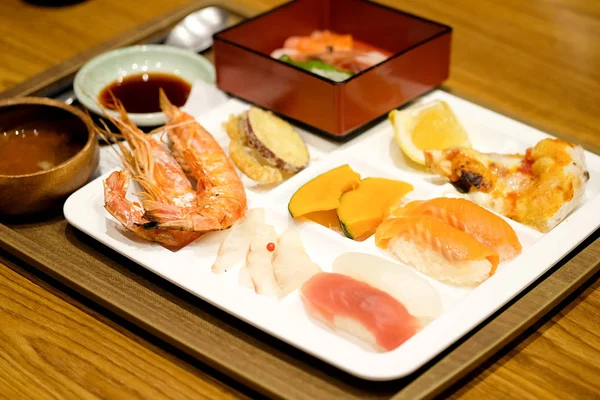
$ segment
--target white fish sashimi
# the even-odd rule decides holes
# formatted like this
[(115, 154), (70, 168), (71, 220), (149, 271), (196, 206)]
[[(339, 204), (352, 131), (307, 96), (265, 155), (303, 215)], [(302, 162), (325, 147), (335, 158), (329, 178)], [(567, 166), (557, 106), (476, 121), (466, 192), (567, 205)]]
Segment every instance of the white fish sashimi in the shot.
[[(273, 273), (273, 268), (272, 261), (274, 252), (267, 250), (267, 244), (272, 243), (277, 247), (278, 239), (277, 234), (273, 226), (266, 224), (259, 224), (254, 232), (246, 259), (246, 267), (248, 270), (255, 290), (257, 294), (274, 296), (277, 295), (279, 289)], [(243, 275), (241, 278), (243, 283)]]
[(220, 245), (217, 257), (212, 267), (212, 272), (219, 274), (223, 273), (233, 267), (244, 263), (253, 236), (257, 226), (264, 223), (265, 217), (265, 211), (261, 208), (248, 210), (245, 216), (234, 224), (230, 229), (228, 234)]
[(419, 319), (423, 326), (439, 316), (443, 310), (439, 294), (427, 281), (410, 269), (404, 266), (373, 255), (351, 252), (342, 254), (333, 261), (333, 272), (343, 274), (364, 282), (391, 295), (404, 305), (410, 314)]
[(244, 264), (240, 269), (239, 271), (238, 282), (241, 287), (244, 287), (250, 289), (254, 291), (256, 290), (250, 274), (249, 268)]
[(295, 228), (289, 228), (280, 237), (273, 258), (273, 270), (275, 278), (280, 290), (278, 296), (282, 298), (302, 286), (302, 284), (314, 275), (322, 271), (320, 267), (312, 261), (306, 252), (300, 237), (299, 231)]

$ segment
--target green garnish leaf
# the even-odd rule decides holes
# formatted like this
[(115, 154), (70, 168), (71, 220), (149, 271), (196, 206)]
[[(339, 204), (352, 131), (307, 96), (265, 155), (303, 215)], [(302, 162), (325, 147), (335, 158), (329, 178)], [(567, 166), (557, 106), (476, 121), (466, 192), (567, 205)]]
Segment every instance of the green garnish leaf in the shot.
[(319, 60), (299, 61), (295, 61), (287, 55), (282, 55), (278, 60), (285, 62), (303, 69), (308, 71), (322, 76), (327, 77), (333, 80), (342, 80), (347, 78), (353, 75), (351, 72), (344, 70), (339, 69), (334, 66)]

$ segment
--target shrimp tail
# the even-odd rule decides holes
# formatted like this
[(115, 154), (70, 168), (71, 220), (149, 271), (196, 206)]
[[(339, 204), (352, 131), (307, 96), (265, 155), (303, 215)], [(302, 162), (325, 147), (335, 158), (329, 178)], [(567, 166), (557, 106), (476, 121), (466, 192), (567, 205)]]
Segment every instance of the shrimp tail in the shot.
[(167, 117), (170, 120), (174, 119), (180, 116), (182, 112), (180, 111), (178, 107), (174, 106), (169, 100), (166, 94), (161, 87), (159, 90), (159, 99), (160, 107)]
[(159, 222), (165, 220), (171, 220), (179, 218), (181, 213), (181, 209), (178, 206), (158, 201), (152, 200), (144, 200), (143, 204), (145, 211), (144, 218), (150, 221), (155, 222)]

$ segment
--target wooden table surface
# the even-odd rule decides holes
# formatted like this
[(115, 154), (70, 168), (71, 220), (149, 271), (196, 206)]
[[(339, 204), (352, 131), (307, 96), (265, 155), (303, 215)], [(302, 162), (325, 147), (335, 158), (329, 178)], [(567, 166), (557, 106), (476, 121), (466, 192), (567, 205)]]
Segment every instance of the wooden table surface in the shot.
[[(563, 136), (596, 151), (600, 148), (600, 4), (598, 0), (456, 0), (452, 2), (441, 0), (389, 0), (381, 2), (451, 25), (454, 29), (451, 76), (446, 85), (465, 96), (519, 120)], [(0, 397), (11, 398), (242, 398), (253, 394), (212, 370), (161, 344), (148, 335), (27, 267), (17, 265), (0, 253)], [(600, 396), (600, 281), (596, 277), (552, 314), (458, 385), (451, 394), (454, 398), (592, 398)], [(187, 2), (183, 0), (89, 0), (67, 7), (39, 7), (20, 0), (3, 0), (0, 15), (0, 91), (23, 81), (61, 61), (135, 26)], [(239, 0), (250, 6), (265, 9), (280, 4), (282, 0)]]

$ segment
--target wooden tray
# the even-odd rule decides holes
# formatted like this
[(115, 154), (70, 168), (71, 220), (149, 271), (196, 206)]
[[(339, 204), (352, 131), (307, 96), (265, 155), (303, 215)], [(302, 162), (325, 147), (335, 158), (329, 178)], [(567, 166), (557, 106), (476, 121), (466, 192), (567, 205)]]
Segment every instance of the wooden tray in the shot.
[[(343, 373), (201, 301), (114, 252), (70, 226), (60, 213), (44, 221), (5, 221), (0, 226), (0, 248), (165, 341), (249, 387), (269, 396), (289, 398), (383, 398), (406, 399), (429, 398), (441, 393), (527, 329), (592, 276), (600, 269), (600, 230), (593, 235), (527, 290), (464, 338), (414, 374), (404, 379), (382, 383), (367, 382)], [(158, 40), (178, 21), (190, 12), (208, 5), (218, 5), (246, 18), (261, 10), (241, 9), (231, 1), (201, 1), (190, 4), (63, 63), (1, 94), (0, 98), (27, 95), (52, 95), (69, 87), (75, 72), (90, 57), (115, 47)]]

